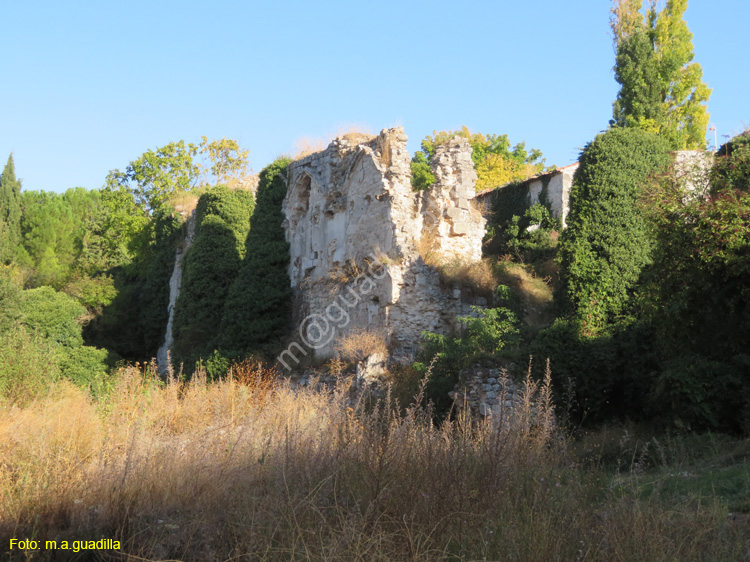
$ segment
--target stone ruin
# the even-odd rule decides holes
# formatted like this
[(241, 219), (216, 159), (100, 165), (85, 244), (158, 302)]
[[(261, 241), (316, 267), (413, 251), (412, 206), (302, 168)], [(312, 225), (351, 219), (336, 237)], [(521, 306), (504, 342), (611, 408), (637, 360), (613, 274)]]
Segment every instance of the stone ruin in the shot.
[(473, 204), (476, 176), (467, 139), (455, 138), (438, 147), (432, 161), (436, 184), (424, 192), (412, 191), (410, 159), (405, 132), (400, 127), (382, 131), (378, 136), (350, 135), (336, 139), (324, 150), (291, 163), (287, 171), (288, 190), (283, 205), (284, 227), (290, 247), (289, 277), (295, 292), (294, 319), (299, 328), (298, 345), (279, 358), (284, 362), (312, 352), (321, 357), (332, 357), (345, 340), (363, 332), (374, 333), (386, 343), (390, 356), (397, 360), (413, 360), (423, 331), (447, 334), (456, 328), (456, 317), (469, 313), (474, 297), (457, 287), (442, 284), (438, 270), (424, 261), (427, 254), (445, 263), (455, 260), (469, 262), (481, 260), (485, 220)]

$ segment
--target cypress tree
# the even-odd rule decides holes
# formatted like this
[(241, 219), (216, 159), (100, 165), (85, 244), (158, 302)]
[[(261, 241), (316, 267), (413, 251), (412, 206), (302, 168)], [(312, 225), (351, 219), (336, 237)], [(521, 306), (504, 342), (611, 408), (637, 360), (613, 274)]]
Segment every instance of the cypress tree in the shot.
[(6, 264), (11, 262), (17, 249), (21, 242), (21, 216), (20, 195), (21, 183), (16, 178), (12, 152), (0, 177), (0, 263)]

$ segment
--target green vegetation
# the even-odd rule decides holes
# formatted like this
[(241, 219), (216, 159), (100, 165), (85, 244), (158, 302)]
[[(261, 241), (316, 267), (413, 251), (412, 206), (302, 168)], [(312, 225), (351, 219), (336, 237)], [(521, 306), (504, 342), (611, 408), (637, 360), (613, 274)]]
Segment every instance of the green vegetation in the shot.
[(519, 342), (519, 322), (514, 312), (507, 308), (501, 307), (484, 309), (473, 307), (473, 315), (459, 318), (459, 322), (465, 327), (460, 337), (450, 337), (440, 334), (425, 332), (423, 336), (425, 340), (420, 351), (420, 362), (414, 363), (414, 368), (423, 375), (430, 372), (425, 389), (425, 396), (434, 406), (438, 415), (444, 415), (452, 408), (452, 402), (448, 395), (452, 391), (458, 380), (460, 371), (477, 362), (494, 359), (504, 350), (516, 348)]
[(0, 177), (0, 265), (8, 264), (12, 261), (21, 242), (21, 209), (19, 201), (21, 188), (20, 181), (16, 180), (14, 161), (11, 153)]
[(562, 235), (560, 252), (562, 288), (561, 299), (578, 323), (583, 334), (595, 335), (617, 321), (619, 316), (626, 313), (630, 297), (644, 267), (649, 263), (652, 244), (647, 227), (637, 207), (640, 191), (651, 175), (663, 171), (669, 163), (668, 145), (653, 134), (637, 129), (614, 128), (600, 135), (585, 148), (581, 155), (570, 196), (570, 209), (567, 228)]
[(746, 137), (741, 136), (722, 147), (712, 172), (711, 198), (684, 201), (681, 186), (668, 176), (651, 188), (647, 202), (657, 243), (653, 267), (646, 280), (650, 308), (646, 311), (653, 319), (660, 348), (661, 373), (656, 382), (655, 395), (665, 412), (686, 424), (747, 431), (750, 420), (750, 360), (746, 336), (750, 327), (750, 187), (747, 164)]
[(181, 292), (176, 304), (174, 333), (175, 337), (174, 356), (177, 362), (192, 366), (199, 357), (209, 355), (216, 347), (227, 295), (237, 276), (245, 251), (245, 243), (250, 227), (250, 218), (253, 212), (254, 202), (251, 192), (238, 190), (234, 191), (224, 186), (217, 186), (200, 197), (196, 211), (196, 228), (194, 241), (184, 260)]
[(611, 24), (614, 36), (616, 52), (615, 77), (621, 87), (614, 105), (614, 124), (627, 127), (635, 127), (658, 134), (664, 138), (673, 149), (693, 149), (706, 147), (705, 136), (709, 118), (706, 107), (711, 91), (702, 81), (702, 67), (693, 61), (692, 35), (683, 19), (688, 0), (668, 0), (664, 9), (657, 13), (654, 1), (644, 15), (641, 14), (643, 0), (615, 0)]
[(286, 193), (285, 172), (290, 159), (280, 158), (261, 171), (255, 210), (252, 216), (243, 259), (237, 276), (228, 293), (222, 321), (220, 334), (222, 347), (231, 355), (240, 353), (269, 351), (269, 346), (276, 345), (288, 328), (290, 310), (291, 290), (287, 270), (289, 259), (289, 249), (282, 226), (283, 216), (281, 206)]
[[(411, 165), (414, 189), (430, 188), (435, 149), (457, 134), (469, 139), (481, 189), (508, 184), (493, 195), (483, 261), (444, 260), (422, 240), (420, 266), (434, 267), (445, 290), (460, 288), (487, 307), (473, 307), (455, 334), (426, 333), (416, 363), (385, 366), (386, 392), (362, 394), (361, 380), (347, 379), (358, 361), (388, 352), (383, 331), (360, 329), (334, 343), (336, 356), (313, 384), (289, 381), (258, 359), (271, 359), (288, 333), (292, 295), (288, 276), (289, 252), (282, 225), (288, 158), (280, 158), (260, 172), (257, 198), (243, 188), (247, 154), (234, 140), (168, 143), (109, 173), (103, 190), (71, 189), (62, 194), (21, 191), (11, 154), (0, 180), (0, 545), (15, 537), (71, 541), (106, 535), (122, 542), (122, 555), (135, 559), (228, 560), (241, 555), (260, 560), (685, 560), (750, 560), (750, 441), (750, 399), (750, 133), (743, 133), (720, 148), (712, 165), (709, 193), (688, 193), (670, 151), (704, 146), (708, 94), (683, 17), (688, 0), (668, 0), (660, 13), (652, 1), (644, 16), (642, 0), (614, 0), (613, 22), (619, 90), (612, 126), (584, 147), (572, 189), (566, 231), (553, 219), (546, 184), (534, 205), (520, 180), (544, 170), (540, 152), (510, 145), (507, 136), (444, 131), (425, 138)], [(451, 397), (462, 371), (476, 366), (507, 370), (517, 388), (513, 405), (494, 417), (474, 417)], [(195, 238), (184, 259), (180, 297), (175, 306), (173, 360), (181, 376), (160, 376), (151, 360), (164, 338), (176, 250), (184, 243), (192, 204), (195, 208)], [(8, 552), (7, 559), (54, 558), (56, 551)]]
[[(180, 140), (156, 149), (147, 151), (137, 159), (129, 163), (124, 172), (117, 169), (109, 171), (106, 181), (106, 190), (114, 192), (125, 192), (131, 194), (139, 207), (149, 212), (164, 203), (175, 194), (187, 191), (199, 185), (209, 185), (209, 179), (219, 182), (242, 178), (246, 170), (248, 151), (241, 149), (236, 141), (229, 139), (208, 141), (207, 137), (202, 137), (202, 142), (198, 145)], [(208, 161), (203, 163), (196, 159), (201, 155)]]
[(525, 142), (518, 143), (512, 148), (507, 135), (484, 135), (480, 133), (471, 133), (466, 126), (457, 131), (446, 131), (434, 132), (432, 136), (425, 137), (421, 144), (421, 150), (417, 151), (412, 160), (412, 185), (415, 190), (426, 190), (436, 181), (431, 171), (431, 164), (437, 147), (456, 136), (467, 138), (473, 148), (472, 156), (478, 176), (476, 187), (477, 191), (500, 186), (515, 180), (522, 180), (542, 171), (545, 163), (540, 150), (533, 149), (529, 153), (525, 147)]
[(714, 195), (732, 190), (750, 191), (750, 129), (744, 132), (720, 147), (716, 154), (715, 161), (711, 171), (711, 187)]

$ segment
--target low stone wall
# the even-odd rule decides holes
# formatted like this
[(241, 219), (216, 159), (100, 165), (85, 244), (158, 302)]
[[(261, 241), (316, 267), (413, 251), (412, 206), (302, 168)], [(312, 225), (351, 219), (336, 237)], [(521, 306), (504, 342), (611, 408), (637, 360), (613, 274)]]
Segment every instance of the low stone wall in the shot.
[(473, 416), (477, 418), (492, 417), (501, 420), (506, 418), (523, 405), (523, 398), (520, 388), (509, 377), (505, 369), (501, 368), (488, 368), (477, 366), (461, 372), (456, 389), (448, 394), (459, 410), (468, 407)]

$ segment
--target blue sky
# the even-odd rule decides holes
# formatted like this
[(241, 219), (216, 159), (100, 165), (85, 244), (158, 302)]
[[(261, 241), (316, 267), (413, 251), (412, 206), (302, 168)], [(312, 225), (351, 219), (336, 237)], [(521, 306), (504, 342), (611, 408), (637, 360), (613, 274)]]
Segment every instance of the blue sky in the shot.
[[(180, 139), (198, 143), (201, 136), (235, 138), (250, 151), (251, 167), (257, 171), (279, 154), (291, 152), (297, 139), (325, 137), (352, 124), (375, 132), (394, 125), (404, 125), (413, 152), (425, 134), (466, 125), (475, 131), (503, 134), (543, 151), (548, 164), (564, 165), (575, 160), (582, 146), (607, 126), (618, 87), (612, 73), (614, 57), (608, 24), (609, 0), (448, 1), (310, 2), (218, 2), (4, 2), (0, 47), (3, 81), (0, 91), (0, 159), (12, 151), (24, 188), (60, 191), (75, 186), (100, 188), (109, 169), (123, 168), (146, 150)], [(746, 0), (691, 0), (685, 17), (694, 36), (695, 60), (703, 65), (705, 82), (714, 90), (708, 108), (720, 139), (750, 126), (750, 71), (746, 34), (750, 3)]]

